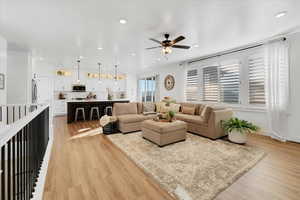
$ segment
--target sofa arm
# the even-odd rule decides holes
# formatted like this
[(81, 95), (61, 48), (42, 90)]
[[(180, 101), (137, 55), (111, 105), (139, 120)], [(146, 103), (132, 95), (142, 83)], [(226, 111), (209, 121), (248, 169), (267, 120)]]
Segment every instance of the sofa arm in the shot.
[(208, 123), (209, 129), (211, 133), (210, 133), (213, 137), (215, 139), (222, 137), (227, 135), (223, 129), (221, 123), (223, 120), (227, 120), (233, 117), (233, 113), (232, 109), (221, 109), (223, 110), (218, 110), (212, 111), (212, 112), (209, 119)]

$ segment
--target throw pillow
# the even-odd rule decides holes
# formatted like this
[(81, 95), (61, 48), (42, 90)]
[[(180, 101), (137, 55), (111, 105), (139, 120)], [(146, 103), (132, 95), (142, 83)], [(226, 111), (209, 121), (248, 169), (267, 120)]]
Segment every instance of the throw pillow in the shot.
[(180, 110), (180, 106), (182, 105), (173, 103), (171, 104), (170, 105), (170, 110), (176, 112), (174, 113), (178, 113)]
[(156, 102), (156, 112), (160, 113), (161, 111), (162, 106), (163, 106), (167, 103), (162, 102), (158, 102), (157, 104)]
[(185, 114), (194, 115), (195, 113), (195, 107), (183, 106), (182, 109), (182, 113)]
[(155, 112), (155, 104), (151, 102), (144, 102), (143, 105), (143, 112)]
[(166, 113), (171, 110), (171, 107), (170, 106), (162, 105), (160, 111), (160, 113)]
[(207, 122), (213, 109), (209, 106), (205, 105), (205, 107), (203, 108), (200, 116), (203, 118), (205, 122)]

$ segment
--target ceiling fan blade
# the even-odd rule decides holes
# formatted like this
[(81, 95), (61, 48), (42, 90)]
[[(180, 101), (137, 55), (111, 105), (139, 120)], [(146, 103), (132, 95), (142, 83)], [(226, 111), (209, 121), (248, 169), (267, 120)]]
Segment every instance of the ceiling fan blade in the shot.
[(172, 45), (173, 44), (177, 43), (185, 39), (185, 37), (184, 36), (180, 36), (178, 37), (172, 41)]
[(155, 47), (151, 47), (145, 49), (147, 50), (159, 48), (163, 47), (161, 46), (157, 46)]
[(153, 38), (150, 38), (148, 39), (159, 44), (161, 44), (161, 42), (160, 41)]
[(176, 48), (185, 49), (189, 49), (190, 47), (191, 46), (181, 45), (172, 45), (172, 48)]

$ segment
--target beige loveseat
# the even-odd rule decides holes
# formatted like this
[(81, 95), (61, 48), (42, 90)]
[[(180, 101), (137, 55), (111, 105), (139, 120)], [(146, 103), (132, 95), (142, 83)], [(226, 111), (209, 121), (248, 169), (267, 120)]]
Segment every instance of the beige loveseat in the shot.
[[(216, 139), (222, 137), (226, 135), (221, 126), (221, 121), (230, 119), (233, 115), (232, 110), (227, 108), (223, 107), (210, 106), (202, 104), (184, 103), (180, 103), (180, 112), (176, 113), (175, 116), (177, 120), (181, 120), (187, 123), (187, 130), (190, 132), (207, 137), (212, 139)], [(156, 115), (143, 115), (143, 103), (115, 103), (113, 110), (113, 115), (118, 117), (118, 124), (119, 130), (123, 133), (133, 132), (141, 130), (141, 123), (145, 120), (149, 119), (153, 119)], [(184, 110), (188, 110), (189, 107), (193, 111), (187, 114)]]

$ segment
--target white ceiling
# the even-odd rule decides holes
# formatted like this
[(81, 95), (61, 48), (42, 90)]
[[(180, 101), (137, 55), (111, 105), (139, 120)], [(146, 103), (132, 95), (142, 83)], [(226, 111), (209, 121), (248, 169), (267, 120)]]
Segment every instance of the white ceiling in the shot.
[[(180, 61), (231, 48), (263, 39), (277, 34), (300, 25), (300, 0), (294, 0), (168, 0), (48, 0), (0, 0), (0, 32), (8, 41), (33, 50), (35, 56), (44, 58), (45, 62), (49, 62), (55, 65), (62, 64), (66, 66), (75, 65), (78, 55), (85, 57), (83, 65), (87, 67), (97, 67), (96, 63), (100, 61), (108, 68), (113, 68), (114, 63), (118, 63), (123, 70), (133, 72), (158, 65)], [(167, 61), (162, 55), (159, 49), (153, 50), (145, 50), (146, 47), (157, 46), (147, 38), (152, 37), (162, 40), (162, 34), (167, 32), (171, 34), (171, 39), (179, 35), (184, 35), (187, 39), (179, 43), (188, 45), (199, 44), (199, 47), (188, 50), (175, 49)], [(278, 19), (273, 16), (280, 11), (288, 11), (286, 16)], [(128, 23), (124, 26), (118, 22), (122, 18), (128, 19)], [(100, 52), (97, 47), (104, 47)], [(132, 56), (133, 51), (137, 56)]]

